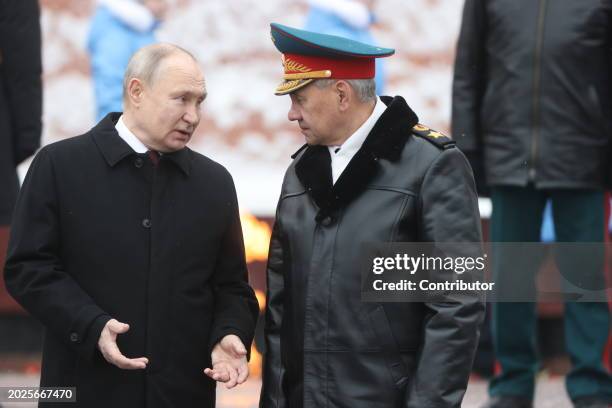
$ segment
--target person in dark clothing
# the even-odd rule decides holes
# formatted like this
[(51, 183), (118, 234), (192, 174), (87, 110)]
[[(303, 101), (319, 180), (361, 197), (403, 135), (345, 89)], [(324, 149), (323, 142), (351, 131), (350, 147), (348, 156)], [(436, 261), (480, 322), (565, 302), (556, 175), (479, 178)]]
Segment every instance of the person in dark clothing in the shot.
[[(5, 0), (0, 5), (0, 264), (4, 263), (12, 213), (19, 188), (19, 180), (16, 167), (33, 154), (39, 148), (42, 129), (42, 80), (40, 10), (37, 0)], [(3, 279), (0, 279), (0, 311), (16, 310), (19, 308), (6, 292)]]
[[(547, 200), (551, 199), (557, 240), (564, 242), (602, 242), (604, 238), (604, 188), (610, 168), (610, 143), (612, 128), (612, 14), (609, 2), (597, 0), (574, 1), (520, 0), (466, 0), (455, 62), (452, 109), (452, 131), (457, 143), (471, 161), (479, 187), (490, 188), (493, 209), (490, 239), (494, 242), (524, 242), (539, 241), (543, 210)], [(535, 303), (501, 303), (493, 305), (492, 322), (494, 344), (501, 371), (491, 382), (489, 407), (532, 407), (537, 363), (535, 344)], [(612, 376), (602, 365), (602, 356), (609, 333), (609, 311), (607, 303), (565, 302), (565, 335), (573, 366), (566, 380), (567, 390), (576, 407), (607, 407), (612, 401)], [(510, 259), (505, 268), (501, 261), (493, 272), (498, 279), (514, 274), (516, 280), (534, 281), (537, 264), (516, 268)], [(591, 265), (585, 264), (579, 273), (603, 285), (604, 275), (596, 259)], [(560, 272), (567, 277), (576, 272), (559, 262)]]
[(368, 242), (481, 242), (481, 229), (475, 188), (470, 165), (451, 139), (418, 123), (418, 118), (402, 97), (375, 97), (374, 58), (392, 55), (394, 50), (272, 23), (272, 40), (283, 56), (285, 75), (275, 93), (292, 98), (288, 119), (297, 122), (307, 142), (296, 154), (285, 175), (272, 236), (267, 270), (266, 349), (260, 408), (340, 407), (371, 408), (428, 407), (459, 408), (467, 386), (484, 307), (480, 299), (468, 296), (441, 302), (362, 302), (359, 252)]
[(222, 166), (186, 147), (200, 120), (200, 106), (206, 95), (205, 79), (195, 59), (185, 50), (169, 44), (156, 44), (140, 49), (131, 59), (124, 78), (125, 112), (111, 113), (86, 134), (46, 146), (35, 156), (17, 202), (5, 269), (6, 286), (17, 301), (46, 327), (41, 377), (41, 387), (76, 387), (76, 407), (215, 407), (215, 380), (223, 382), (230, 388), (245, 381), (248, 374), (247, 351), (253, 336), (259, 306), (248, 281), (243, 242), (235, 190), (231, 176)]
[(6, 0), (0, 7), (0, 183), (0, 225), (9, 225), (19, 185), (16, 167), (35, 152), (40, 144), (42, 124), (42, 94), (41, 33), (39, 17), (39, 6), (37, 0)]

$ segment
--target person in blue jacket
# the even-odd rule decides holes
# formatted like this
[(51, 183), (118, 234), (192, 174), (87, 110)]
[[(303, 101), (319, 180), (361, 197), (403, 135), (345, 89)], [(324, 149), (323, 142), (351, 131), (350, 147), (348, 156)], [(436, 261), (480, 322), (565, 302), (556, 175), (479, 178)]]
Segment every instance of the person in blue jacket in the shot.
[[(373, 0), (309, 0), (309, 12), (306, 18), (305, 30), (343, 37), (368, 44), (375, 44), (376, 42), (370, 31), (370, 27), (375, 21), (375, 16), (372, 11), (373, 4)], [(384, 63), (381, 59), (377, 59), (375, 65), (375, 71), (376, 94), (383, 95), (385, 84), (385, 72)]]
[(90, 54), (91, 71), (94, 85), (96, 112), (96, 121), (99, 121), (109, 113), (122, 111), (122, 104), (123, 74), (130, 58), (137, 50), (146, 45), (156, 42), (155, 31), (159, 24), (166, 8), (165, 0), (99, 0), (92, 22), (89, 34), (87, 47)]

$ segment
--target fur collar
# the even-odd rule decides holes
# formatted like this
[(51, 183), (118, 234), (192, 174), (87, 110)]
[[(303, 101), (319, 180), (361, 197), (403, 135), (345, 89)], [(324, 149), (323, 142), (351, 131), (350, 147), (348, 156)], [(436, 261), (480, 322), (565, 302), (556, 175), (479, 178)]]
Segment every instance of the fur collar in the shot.
[(331, 167), (331, 159), (327, 146), (309, 146), (297, 160), (295, 170), (298, 178), (305, 187), (319, 208), (318, 221), (327, 216), (333, 216), (336, 211), (344, 207), (360, 194), (368, 183), (374, 178), (379, 169), (378, 160), (383, 159), (395, 162), (400, 158), (404, 145), (411, 134), (412, 127), (418, 123), (418, 118), (401, 96), (392, 97), (382, 96), (382, 101), (386, 104), (387, 108), (370, 133), (359, 150), (351, 160), (335, 184), (332, 184)]

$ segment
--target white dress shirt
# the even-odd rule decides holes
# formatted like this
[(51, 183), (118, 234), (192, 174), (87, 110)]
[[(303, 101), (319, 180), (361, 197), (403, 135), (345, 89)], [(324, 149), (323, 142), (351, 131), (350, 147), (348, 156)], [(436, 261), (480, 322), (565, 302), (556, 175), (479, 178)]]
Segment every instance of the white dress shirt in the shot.
[(137, 153), (146, 153), (149, 149), (135, 136), (133, 132), (128, 129), (123, 120), (121, 116), (118, 120), (115, 127), (120, 137)]
[(373, 112), (365, 122), (344, 142), (342, 146), (328, 146), (331, 157), (331, 166), (333, 183), (335, 184), (338, 179), (347, 166), (350, 161), (360, 148), (378, 120), (386, 110), (386, 106), (378, 96)]

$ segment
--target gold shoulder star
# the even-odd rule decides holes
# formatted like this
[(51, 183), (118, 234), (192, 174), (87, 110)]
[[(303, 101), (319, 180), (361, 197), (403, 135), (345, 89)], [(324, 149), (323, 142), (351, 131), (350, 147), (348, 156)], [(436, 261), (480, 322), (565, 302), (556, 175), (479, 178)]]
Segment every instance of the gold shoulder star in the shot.
[(430, 130), (428, 134), (429, 137), (437, 138), (442, 137), (446, 137), (445, 135), (439, 132), (432, 130)]

